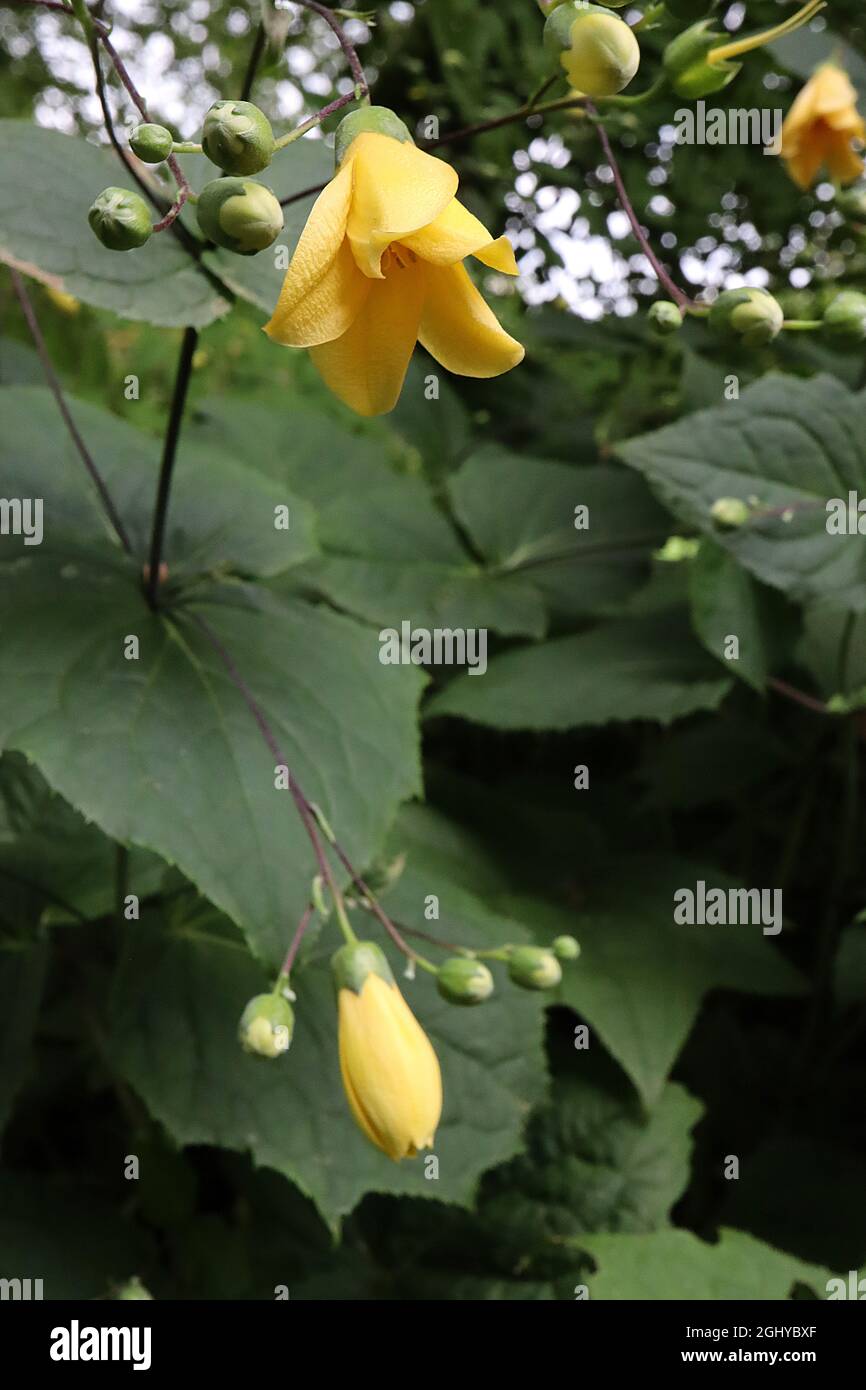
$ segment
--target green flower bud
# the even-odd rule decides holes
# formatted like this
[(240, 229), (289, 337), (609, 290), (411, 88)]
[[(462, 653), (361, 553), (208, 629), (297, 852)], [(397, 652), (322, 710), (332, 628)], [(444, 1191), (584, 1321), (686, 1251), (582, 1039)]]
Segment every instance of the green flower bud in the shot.
[(560, 935), (552, 943), (552, 950), (559, 961), (572, 961), (578, 958), (580, 954), (580, 946), (575, 937), (568, 935)]
[(262, 994), (251, 999), (244, 1009), (239, 1025), (239, 1039), (244, 1051), (273, 1060), (288, 1050), (291, 1042), (294, 1024), (294, 1013), (289, 1003), (282, 995)]
[(741, 499), (732, 497), (718, 498), (713, 504), (710, 513), (714, 522), (721, 527), (730, 528), (736, 528), (746, 523), (751, 515), (751, 510), (748, 504)]
[(202, 148), (210, 160), (229, 175), (250, 175), (259, 172), (270, 164), (274, 151), (275, 142), (271, 125), (260, 109), (251, 102), (225, 100), (214, 103), (205, 116), (202, 133)]
[(163, 162), (171, 152), (174, 138), (168, 129), (158, 124), (147, 123), (137, 126), (131, 133), (129, 139), (130, 148), (140, 160), (151, 165)]
[(781, 305), (764, 289), (744, 287), (722, 292), (715, 301), (710, 311), (708, 321), (712, 329), (722, 333), (740, 336), (747, 347), (757, 347), (765, 345), (774, 339), (782, 328), (784, 317)]
[(263, 185), (255, 181), (233, 177), (226, 177), (211, 181), (201, 192), (197, 206), (197, 219), (203, 234), (218, 245), (242, 255), (253, 255), (271, 245), (283, 227), (283, 214), (281, 206), (273, 193)]
[(742, 63), (725, 62), (708, 63), (708, 55), (713, 49), (722, 47), (724, 40), (713, 27), (713, 20), (706, 19), (683, 31), (668, 45), (663, 54), (663, 66), (669, 83), (676, 94), (682, 97), (695, 99), (720, 91), (730, 83), (740, 70)]
[(89, 210), (88, 221), (95, 234), (106, 248), (117, 251), (126, 251), (143, 246), (151, 235), (152, 227), (150, 212), (142, 197), (134, 192), (117, 187), (108, 187), (100, 193)]
[(338, 992), (342, 989), (349, 989), (358, 994), (366, 978), (371, 974), (379, 975), (387, 984), (395, 984), (394, 977), (387, 959), (379, 946), (375, 942), (361, 941), (348, 943), (337, 950), (331, 958), (331, 967), (335, 985)]
[(851, 290), (844, 290), (825, 309), (822, 319), (822, 327), (825, 334), (833, 340), (843, 345), (855, 345), (866, 341), (866, 294)]
[(657, 300), (650, 307), (648, 314), (648, 322), (655, 332), (662, 336), (666, 336), (676, 331), (682, 327), (683, 319), (682, 313), (676, 304), (670, 301)]
[(467, 957), (454, 957), (446, 960), (437, 972), (437, 987), (440, 995), (453, 1004), (469, 1006), (485, 1002), (494, 991), (494, 980), (489, 968), (480, 961)]
[(513, 982), (523, 988), (541, 990), (552, 988), (559, 984), (563, 975), (559, 961), (551, 950), (532, 946), (518, 946), (511, 954), (508, 964), (509, 976)]
[(623, 90), (635, 76), (640, 62), (640, 49), (632, 30), (623, 20), (600, 5), (583, 3), (579, 0), (566, 0), (550, 13), (544, 28), (544, 44), (549, 53), (561, 63), (574, 90), (590, 97), (608, 97)]
[(351, 112), (342, 119), (335, 132), (335, 162), (337, 168), (341, 165), (352, 142), (360, 135), (367, 132), (379, 133), (406, 143), (415, 143), (407, 126), (393, 111), (386, 107), (370, 105), (361, 107)]

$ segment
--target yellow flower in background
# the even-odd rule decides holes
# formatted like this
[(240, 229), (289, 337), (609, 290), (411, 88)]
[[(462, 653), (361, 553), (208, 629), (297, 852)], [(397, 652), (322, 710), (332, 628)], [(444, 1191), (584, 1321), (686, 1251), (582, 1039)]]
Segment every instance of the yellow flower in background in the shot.
[(416, 340), (445, 368), (457, 374), (485, 378), (505, 373), (522, 360), (525, 350), (502, 329), (462, 264), (469, 255), (501, 273), (517, 275), (513, 251), (505, 236), (494, 240), (481, 223), (455, 199), (459, 176), (448, 164), (416, 148), (401, 121), (383, 108), (367, 107), (346, 118), (337, 133), (337, 173), (315, 203), (289, 266), (276, 309), (264, 331), (279, 344), (309, 349), (312, 360), (329, 388), (359, 415), (372, 416), (388, 412), (396, 405)]
[(783, 124), (781, 155), (794, 182), (803, 190), (812, 186), (821, 168), (826, 168), (832, 178), (842, 184), (860, 177), (864, 167), (863, 160), (853, 147), (853, 141), (866, 141), (866, 125), (856, 110), (857, 94), (844, 70), (829, 62), (817, 69), (795, 100)]
[(355, 1121), (369, 1140), (395, 1161), (415, 1156), (420, 1149), (432, 1146), (442, 1107), (442, 1084), (439, 1063), (433, 1047), (402, 996), (383, 953), (375, 943), (361, 942), (344, 946), (333, 957), (332, 964), (338, 996), (339, 1059), (344, 1088)]

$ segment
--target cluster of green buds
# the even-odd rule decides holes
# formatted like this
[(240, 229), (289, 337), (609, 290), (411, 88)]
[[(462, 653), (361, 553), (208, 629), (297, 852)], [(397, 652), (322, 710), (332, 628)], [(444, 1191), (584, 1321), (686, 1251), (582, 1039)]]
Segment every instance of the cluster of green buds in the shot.
[(544, 47), (564, 70), (573, 91), (591, 98), (606, 98), (621, 92), (634, 78), (640, 63), (640, 48), (631, 27), (607, 6), (578, 0), (566, 0), (551, 6), (540, 1), (542, 10), (547, 16), (544, 31)]
[[(199, 195), (189, 195), (197, 207), (198, 226), (206, 239), (239, 255), (254, 255), (270, 246), (283, 228), (283, 212), (278, 200), (269, 188), (249, 177), (268, 167), (277, 145), (269, 120), (260, 109), (248, 101), (219, 100), (210, 107), (203, 122), (201, 147), (177, 142), (168, 128), (149, 122), (137, 126), (129, 136), (130, 149), (144, 164), (159, 165), (177, 154), (203, 152), (223, 173), (207, 184)], [(110, 250), (129, 251), (144, 245), (154, 231), (146, 200), (133, 191), (111, 187), (100, 193), (89, 211), (89, 223), (101, 243)]]
[(479, 956), (485, 956), (505, 963), (510, 980), (519, 987), (534, 991), (554, 989), (562, 979), (561, 962), (576, 960), (580, 952), (578, 941), (573, 936), (559, 936), (547, 947), (527, 945), (508, 945), (488, 951), (449, 957), (436, 972), (437, 990), (450, 1003), (462, 1006), (472, 1006), (485, 1002), (494, 993), (494, 978), (489, 968)]

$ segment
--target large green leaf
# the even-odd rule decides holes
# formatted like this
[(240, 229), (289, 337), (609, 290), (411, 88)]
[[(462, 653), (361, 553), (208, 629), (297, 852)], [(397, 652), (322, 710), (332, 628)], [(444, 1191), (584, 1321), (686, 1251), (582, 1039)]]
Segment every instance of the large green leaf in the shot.
[[(257, 950), (274, 960), (285, 946), (286, 932), (308, 899), (314, 860), (288, 791), (275, 790), (274, 760), (221, 660), (185, 610), (167, 620), (148, 611), (134, 577), (104, 564), (80, 562), (65, 580), (43, 560), (23, 559), (0, 575), (0, 623), (2, 627), (0, 738), (35, 761), (56, 790), (114, 838), (149, 848), (176, 864), (247, 931)], [(400, 801), (418, 788), (414, 710), (421, 682), (416, 671), (382, 667), (368, 633), (334, 614), (299, 603), (255, 602), (251, 596), (245, 607), (201, 602), (196, 606), (224, 643), (280, 739), (283, 754), (309, 796), (322, 806), (352, 856), (361, 863), (374, 853)], [(124, 643), (130, 633), (139, 638), (140, 659), (124, 660)]]
[[(838, 604), (861, 610), (866, 608), (866, 537), (828, 534), (826, 502), (840, 498), (847, 508), (849, 491), (866, 493), (866, 447), (862, 427), (864, 396), (851, 393), (833, 377), (823, 376), (810, 380), (770, 375), (745, 391), (740, 399), (687, 417), (675, 424), (617, 446), (618, 455), (647, 478), (660, 497), (684, 522), (710, 534), (755, 576), (798, 600), (831, 595)], [(754, 508), (751, 518), (738, 528), (723, 531), (715, 523), (710, 512), (715, 501), (733, 496)]]
[[(70, 444), (49, 418), (44, 393), (33, 391), (14, 397), (24, 405), (5, 444), (15, 489), (44, 496), (46, 539), (41, 547), (27, 547), (17, 537), (0, 568), (0, 741), (27, 754), (64, 798), (116, 839), (149, 848), (176, 864), (247, 931), (257, 950), (274, 958), (284, 949), (287, 926), (306, 903), (314, 861), (288, 792), (275, 790), (274, 761), (225, 665), (184, 607), (165, 617), (149, 611), (140, 588), (140, 561), (127, 562), (109, 538)], [(370, 631), (299, 600), (260, 596), (235, 584), (222, 592), (198, 588), (187, 599), (219, 635), (280, 739), (284, 756), (311, 797), (322, 805), (353, 857), (363, 863), (379, 846), (399, 803), (418, 788), (415, 709), (422, 681), (416, 670), (382, 667)], [(220, 569), (276, 569), (281, 546), (303, 546), (304, 509), (299, 503), (297, 532), (274, 531), (273, 500), (288, 501), (285, 491), (208, 452), (192, 450), (179, 459), (179, 488), (168, 548), (169, 569)], [(149, 523), (155, 461), (152, 444), (109, 417), (75, 407), (134, 538), (145, 537)], [(125, 659), (129, 636), (139, 639), (138, 658)]]
[[(233, 571), (248, 575), (272, 576), (308, 558), (314, 551), (311, 509), (305, 502), (214, 448), (182, 443), (177, 461), (164, 552), (172, 581), (207, 571)], [(110, 559), (117, 549), (109, 544), (108, 524), (96, 493), (48, 390), (36, 387), (0, 387), (0, 410), (6, 424), (0, 441), (0, 466), (8, 496), (42, 498), (44, 537), (39, 547), (26, 544), (24, 537), (5, 537), (0, 561), (17, 557), (81, 555), (88, 563), (97, 555)], [(70, 402), (72, 412), (125, 524), (133, 550), (142, 564), (147, 557), (160, 454), (160, 443), (99, 408), (82, 402)], [(277, 508), (289, 506), (290, 524), (287, 530), (277, 526)], [(75, 576), (66, 570), (61, 575), (64, 591)]]
[(217, 442), (313, 504), (318, 516), (317, 534), (323, 553), (293, 576), (291, 583), (307, 585), (345, 611), (377, 625), (398, 628), (405, 619), (417, 627), (485, 627), (506, 635), (542, 635), (545, 623), (544, 604), (538, 589), (524, 576), (487, 568), (472, 559), (422, 479), (398, 474), (387, 468), (382, 448), (365, 435), (353, 435), (325, 415), (295, 410), (279, 414), (248, 403), (207, 401), (197, 409), (193, 426), (194, 438)]
[[(778, 593), (761, 585), (722, 547), (707, 539), (703, 541), (689, 569), (689, 585), (692, 621), (696, 633), (707, 650), (735, 675), (760, 692), (766, 688), (780, 631), (785, 625), (786, 614), (784, 602)], [(732, 648), (730, 638), (736, 638), (737, 646)]]
[[(33, 929), (37, 923), (99, 917), (109, 912), (115, 905), (116, 847), (95, 825), (89, 824), (60, 797), (53, 793), (43, 777), (19, 755), (10, 753), (0, 758), (0, 888), (4, 905), (2, 912), (17, 927)], [(158, 890), (165, 868), (157, 858), (136, 850), (131, 853), (126, 869), (128, 890), (141, 896)]]
[[(112, 1057), (153, 1113), (180, 1143), (207, 1143), (251, 1151), (256, 1163), (274, 1168), (299, 1184), (333, 1225), (368, 1191), (397, 1192), (451, 1202), (470, 1202), (482, 1171), (516, 1152), (530, 1105), (538, 1097), (544, 1081), (540, 1010), (535, 1000), (504, 994), (477, 1010), (462, 1010), (444, 1003), (427, 975), (400, 985), (431, 1037), (442, 1062), (445, 1102), (434, 1151), (439, 1163), (438, 1178), (425, 1177), (424, 1157), (396, 1165), (367, 1142), (353, 1124), (340, 1083), (336, 1038), (336, 1012), (328, 956), (337, 942), (330, 927), (328, 949), (319, 951), (292, 976), (297, 998), (295, 1035), (288, 1055), (271, 1064), (242, 1053), (236, 1038), (236, 1024), (246, 1000), (266, 987), (266, 979), (237, 936), (210, 908), (167, 929), (151, 923), (132, 935), (113, 1005)], [(475, 924), (475, 941), (497, 939)]]
[(144, 247), (124, 254), (108, 250), (97, 240), (87, 221), (88, 208), (104, 186), (134, 187), (134, 182), (112, 150), (22, 121), (0, 120), (0, 186), (5, 191), (0, 210), (0, 260), (49, 285), (122, 316), (164, 326), (205, 326), (230, 308), (230, 296), (215, 277), (208, 273), (170, 230), (152, 237)]
[(635, 858), (611, 864), (604, 878), (604, 888), (595, 892), (582, 912), (568, 913), (535, 900), (498, 894), (493, 901), (504, 912), (534, 929), (540, 942), (548, 943), (556, 934), (573, 931), (582, 945), (580, 960), (565, 970), (558, 996), (583, 1015), (628, 1074), (647, 1106), (655, 1103), (709, 991), (718, 988), (772, 995), (797, 994), (803, 987), (799, 976), (763, 935), (761, 925), (680, 925), (674, 922), (674, 892), (679, 888), (694, 888), (698, 880), (725, 890), (737, 885), (723, 873), (685, 861)]
[(461, 674), (432, 698), (426, 708), (429, 716), (448, 714), (504, 729), (563, 729), (637, 719), (653, 720), (666, 724), (697, 710), (715, 708), (725, 696), (731, 683), (695, 642), (684, 623), (673, 615), (607, 622), (591, 631), (511, 651), (492, 658), (484, 675)]
[(493, 574), (518, 575), (541, 595), (557, 617), (567, 618), (599, 612), (629, 595), (645, 576), (645, 556), (666, 537), (666, 516), (642, 483), (615, 466), (576, 467), (525, 457), (491, 445), (476, 451), (448, 481), (447, 487), (456, 516)]
[[(599, 1234), (578, 1237), (578, 1244), (589, 1252), (598, 1265), (598, 1272), (587, 1280), (591, 1299), (640, 1300), (788, 1300), (796, 1284), (804, 1284), (819, 1296), (824, 1296), (829, 1271), (781, 1252), (740, 1231), (723, 1229), (716, 1244), (703, 1241), (688, 1230), (671, 1229), (645, 1234)], [(722, 1344), (695, 1339), (694, 1350), (703, 1354), (710, 1345), (717, 1351)]]

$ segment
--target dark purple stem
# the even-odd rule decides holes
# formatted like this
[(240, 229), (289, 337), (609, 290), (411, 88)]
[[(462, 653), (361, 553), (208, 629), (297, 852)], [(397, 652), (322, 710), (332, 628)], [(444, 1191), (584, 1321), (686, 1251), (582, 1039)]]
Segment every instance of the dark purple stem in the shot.
[(13, 288), (23, 312), (46, 377), (62, 418), (102, 502), (103, 507), (126, 554), (131, 554), (131, 545), (125, 528), (104, 481), (77, 427), (68, 407), (58, 378), (56, 374), (35, 313), (22, 278), (18, 271), (13, 269), (11, 275)]
[(656, 255), (638, 219), (633, 207), (612, 149), (611, 143), (606, 130), (598, 118), (598, 111), (592, 102), (586, 101), (586, 110), (595, 124), (606, 160), (611, 169), (615, 186), (620, 204), (628, 219), (635, 237), (644, 255), (652, 267), (662, 287), (673, 301), (681, 308), (693, 307), (693, 301), (675, 283)]
[(280, 972), (281, 976), (289, 977), (294, 962), (313, 913), (313, 905), (308, 905), (301, 918), (293, 937)]

